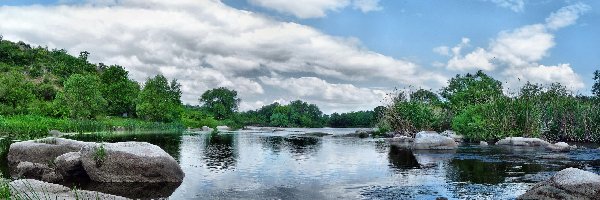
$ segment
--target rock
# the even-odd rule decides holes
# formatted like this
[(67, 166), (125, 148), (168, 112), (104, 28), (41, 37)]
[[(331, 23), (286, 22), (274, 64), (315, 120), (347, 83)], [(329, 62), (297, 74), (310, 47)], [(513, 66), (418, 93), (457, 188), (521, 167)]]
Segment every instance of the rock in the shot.
[(58, 182), (62, 180), (62, 177), (46, 164), (34, 163), (25, 161), (19, 163), (16, 168), (12, 174), (12, 177), (16, 179), (19, 178), (38, 179), (43, 180), (49, 182)]
[(488, 143), (484, 141), (480, 141), (480, 144), (478, 145), (483, 146), (488, 146)]
[(459, 146), (453, 139), (449, 137), (443, 136), (435, 132), (427, 131), (423, 131), (416, 134), (416, 136), (414, 140), (413, 149), (422, 150), (448, 150), (455, 149)]
[(591, 199), (598, 199), (600, 196), (600, 176), (594, 173), (574, 168), (568, 168), (558, 172), (548, 180), (536, 184), (524, 194), (518, 197), (517, 199)]
[(63, 133), (57, 130), (50, 130), (49, 133), (50, 136), (55, 137), (60, 137), (64, 134)]
[(184, 173), (174, 158), (172, 157), (159, 147), (145, 142), (122, 142), (118, 143), (111, 143), (88, 145), (81, 150), (81, 156), (82, 164), (90, 179), (97, 182), (143, 182), (147, 183), (170, 182), (182, 182), (184, 177)]
[(441, 133), (442, 137), (443, 136), (449, 137), (455, 140), (455, 142), (462, 142), (463, 140), (463, 136), (459, 135), (457, 135), (454, 131), (450, 130), (447, 130)]
[(538, 138), (534, 138), (514, 137), (507, 137), (507, 138), (500, 140), (496, 143), (496, 145), (500, 145), (519, 146), (528, 146), (532, 147), (537, 146), (547, 146), (551, 143), (545, 141)]
[(272, 132), (285, 131), (285, 129), (281, 128), (276, 128), (272, 130)]
[(414, 140), (414, 138), (406, 136), (399, 136), (397, 137), (391, 138), (387, 138), (386, 141), (390, 143), (390, 145), (403, 149), (410, 149), (412, 148), (412, 144)]
[(80, 151), (82, 147), (90, 143), (60, 138), (49, 137), (44, 139), (19, 142), (14, 143), (10, 145), (8, 154), (7, 158), (10, 165), (13, 166), (25, 161), (35, 163), (47, 164), (53, 162), (55, 158), (63, 154), (70, 152), (76, 152)]
[(355, 133), (358, 137), (363, 138), (370, 137), (368, 136), (374, 133), (374, 130), (368, 129), (358, 129), (360, 130), (356, 130)]
[(16, 180), (9, 183), (11, 194), (15, 199), (30, 199), (33, 197), (48, 199), (74, 200), (77, 199), (102, 199), (123, 200), (128, 199), (123, 197), (101, 193), (93, 191), (81, 190), (74, 190), (64, 186), (30, 179), (19, 179), (21, 180)]
[(323, 137), (326, 136), (333, 135), (333, 134), (321, 132), (312, 132), (303, 134), (305, 136)]
[(82, 163), (81, 158), (81, 153), (79, 152), (69, 152), (57, 157), (54, 162), (56, 167), (56, 171), (60, 173), (62, 176), (67, 177), (74, 177), (84, 175), (85, 173)]
[(219, 131), (230, 131), (231, 129), (227, 126), (218, 126), (215, 128)]
[(567, 152), (573, 149), (575, 149), (567, 144), (568, 143), (562, 142), (558, 142), (554, 144), (550, 144), (546, 146), (547, 151), (548, 150), (560, 152)]
[(438, 197), (434, 200), (448, 200), (448, 198), (444, 197)]
[(213, 129), (207, 126), (203, 126), (202, 129), (202, 131), (207, 131), (212, 132), (213, 130)]

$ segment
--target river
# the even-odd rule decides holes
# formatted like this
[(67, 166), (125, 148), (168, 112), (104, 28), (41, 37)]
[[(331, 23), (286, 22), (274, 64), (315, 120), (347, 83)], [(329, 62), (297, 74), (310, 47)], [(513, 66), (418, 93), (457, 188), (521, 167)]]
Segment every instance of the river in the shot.
[[(78, 140), (115, 142), (122, 141), (145, 141), (160, 146), (177, 160), (186, 174), (182, 185), (103, 185), (82, 182), (70, 183), (80, 188), (100, 191), (133, 198), (146, 198), (169, 197), (173, 199), (393, 199), (434, 199), (441, 196), (450, 199), (513, 199), (523, 193), (537, 181), (544, 180), (557, 171), (569, 167), (576, 167), (596, 173), (600, 172), (600, 154), (597, 146), (583, 145), (587, 147), (564, 154), (568, 159), (543, 159), (544, 155), (553, 154), (540, 149), (514, 148), (462, 144), (458, 150), (441, 152), (404, 150), (388, 145), (383, 139), (335, 137), (344, 134), (353, 132), (357, 129), (287, 129), (275, 132), (248, 130), (226, 133), (215, 136), (202, 132), (194, 132), (181, 135), (175, 134), (114, 135), (105, 137), (89, 136), (72, 136)], [(300, 135), (307, 132), (326, 132), (334, 135), (321, 137), (306, 137)]]

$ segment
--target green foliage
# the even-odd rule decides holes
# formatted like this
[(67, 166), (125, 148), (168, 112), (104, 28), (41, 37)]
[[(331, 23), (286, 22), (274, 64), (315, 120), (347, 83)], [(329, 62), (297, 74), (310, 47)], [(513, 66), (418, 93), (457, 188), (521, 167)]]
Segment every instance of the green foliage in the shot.
[(600, 70), (596, 70), (594, 73), (594, 77), (593, 80), (595, 81), (593, 86), (592, 87), (592, 92), (596, 97), (600, 97)]
[(106, 101), (102, 96), (100, 91), (101, 85), (99, 78), (94, 75), (85, 75), (75, 74), (65, 81), (64, 86), (64, 91), (58, 95), (58, 102), (68, 110), (69, 117), (76, 119), (90, 119), (95, 117), (105, 109), (106, 105)]
[(448, 86), (443, 88), (440, 94), (449, 102), (451, 108), (455, 111), (459, 112), (468, 106), (478, 104), (483, 104), (491, 101), (503, 95), (502, 92), (502, 86), (501, 82), (494, 79), (481, 71), (479, 71), (473, 75), (468, 73), (464, 76), (458, 75), (450, 80)]
[(180, 84), (176, 80), (172, 80), (170, 84), (166, 78), (162, 75), (158, 75), (153, 78), (148, 78), (144, 86), (144, 87), (139, 94), (136, 110), (138, 116), (146, 120), (165, 122), (170, 122), (178, 120), (182, 111), (182, 107), (180, 98), (181, 96)]
[(207, 110), (213, 114), (216, 118), (222, 120), (230, 117), (237, 111), (239, 102), (241, 101), (237, 96), (237, 91), (228, 89), (229, 88), (219, 87), (221, 88), (212, 89), (207, 91), (202, 94), (199, 100)]
[(94, 156), (93, 156), (95, 163), (97, 167), (100, 167), (104, 161), (106, 157), (106, 151), (104, 145), (105, 144), (100, 144), (99, 146), (95, 148)]
[(116, 116), (120, 116), (124, 114), (128, 116), (135, 114), (135, 102), (138, 96), (140, 89), (140, 87), (138, 83), (129, 79), (128, 77), (128, 73), (122, 66), (113, 65), (103, 70), (102, 74), (100, 76), (102, 83), (102, 96), (106, 99), (107, 103), (107, 111), (109, 115)]
[(32, 101), (35, 97), (33, 93), (33, 84), (29, 81), (26, 78), (23, 74), (13, 71), (9, 72), (0, 74), (0, 104), (2, 105), (0, 108), (0, 114), (21, 114), (25, 112), (28, 104)]
[(330, 127), (338, 128), (339, 127), (371, 127), (375, 126), (376, 122), (376, 115), (374, 111), (359, 111), (357, 112), (353, 112), (338, 114), (339, 113), (334, 113), (329, 116), (328, 125)]

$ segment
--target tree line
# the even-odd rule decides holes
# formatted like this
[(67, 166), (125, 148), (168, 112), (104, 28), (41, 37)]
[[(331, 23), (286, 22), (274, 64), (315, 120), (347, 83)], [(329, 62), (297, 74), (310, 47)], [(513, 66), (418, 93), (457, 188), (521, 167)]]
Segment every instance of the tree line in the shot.
[[(169, 123), (181, 123), (187, 127), (194, 127), (226, 125), (237, 128), (248, 125), (287, 127), (321, 127), (329, 125), (329, 117), (321, 112), (317, 106), (298, 100), (285, 105), (275, 103), (254, 111), (238, 112), (238, 106), (241, 100), (236, 91), (226, 88), (217, 88), (206, 91), (199, 97), (198, 102), (201, 106), (183, 105), (181, 101), (181, 86), (176, 79), (169, 80), (162, 75), (150, 76), (143, 84), (130, 79), (127, 70), (117, 65), (93, 64), (88, 61), (89, 52), (81, 52), (78, 57), (69, 55), (66, 50), (50, 49), (46, 47), (33, 47), (23, 42), (13, 42), (0, 39), (0, 116), (20, 116), (27, 115), (54, 118), (84, 120), (94, 120), (110, 117), (133, 118), (147, 121)], [(371, 111), (352, 113), (334, 114), (332, 126), (343, 127), (374, 126), (375, 122)]]

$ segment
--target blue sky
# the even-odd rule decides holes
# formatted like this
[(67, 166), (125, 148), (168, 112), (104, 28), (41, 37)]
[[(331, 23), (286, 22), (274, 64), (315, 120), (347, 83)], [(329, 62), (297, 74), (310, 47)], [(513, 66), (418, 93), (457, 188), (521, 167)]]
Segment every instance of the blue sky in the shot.
[(186, 103), (197, 104), (197, 98), (204, 90), (216, 87), (230, 87), (239, 91), (243, 100), (242, 109), (253, 109), (276, 101), (286, 103), (296, 98), (318, 104), (327, 113), (369, 109), (382, 104), (381, 99), (394, 88), (414, 87), (438, 90), (454, 75), (483, 70), (503, 82), (507, 88), (518, 88), (525, 80), (545, 84), (560, 82), (578, 93), (588, 94), (592, 84), (592, 71), (600, 69), (600, 10), (600, 1), (498, 0), (447, 0), (443, 1), (423, 0), (299, 0), (295, 1), (277, 0), (98, 0), (78, 1), (0, 0), (0, 32), (6, 39), (21, 40), (38, 45), (65, 49), (75, 55), (84, 50), (92, 53), (91, 61), (122, 65), (131, 71), (131, 78), (140, 81), (159, 73), (180, 80), (183, 86), (183, 99)]

